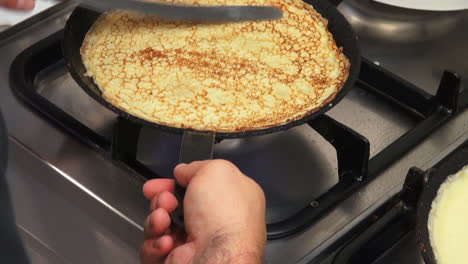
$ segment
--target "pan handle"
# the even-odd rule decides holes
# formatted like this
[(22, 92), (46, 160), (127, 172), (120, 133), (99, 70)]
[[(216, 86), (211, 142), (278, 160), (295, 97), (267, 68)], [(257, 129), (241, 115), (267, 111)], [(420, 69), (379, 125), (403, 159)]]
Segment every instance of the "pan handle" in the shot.
[[(180, 163), (190, 163), (194, 161), (204, 160), (208, 160), (212, 159), (215, 136), (215, 132), (199, 132), (185, 131), (183, 135), (179, 160)], [(184, 214), (183, 203), (185, 195), (185, 188), (176, 182), (174, 193), (179, 203), (178, 207), (172, 212), (171, 217), (173, 223), (177, 226), (183, 228), (184, 226)]]

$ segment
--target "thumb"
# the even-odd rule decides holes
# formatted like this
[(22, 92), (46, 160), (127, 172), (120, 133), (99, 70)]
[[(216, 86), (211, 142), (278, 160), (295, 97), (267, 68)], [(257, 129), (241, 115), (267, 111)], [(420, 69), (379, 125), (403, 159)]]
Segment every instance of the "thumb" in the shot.
[(174, 176), (179, 184), (185, 187), (186, 187), (200, 169), (208, 163), (210, 161), (196, 161), (189, 164), (180, 164), (174, 168)]

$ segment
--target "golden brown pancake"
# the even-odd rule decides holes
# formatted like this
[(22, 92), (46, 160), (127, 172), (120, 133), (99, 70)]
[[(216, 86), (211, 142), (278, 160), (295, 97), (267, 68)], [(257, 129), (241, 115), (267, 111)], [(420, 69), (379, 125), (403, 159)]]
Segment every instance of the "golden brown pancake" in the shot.
[[(274, 21), (257, 21), (216, 24), (198, 24), (187, 22), (170, 22), (126, 11), (114, 11), (101, 15), (87, 35), (81, 49), (82, 59), (87, 71), (87, 75), (92, 77), (103, 93), (104, 98), (117, 107), (145, 120), (174, 127), (227, 132), (255, 130), (281, 125), (301, 118), (315, 111), (332, 100), (342, 87), (348, 76), (350, 66), (349, 62), (327, 29), (327, 21), (309, 5), (299, 0), (269, 1), (284, 10), (284, 18)], [(205, 4), (223, 4), (265, 5), (267, 1), (257, 0), (185, 0), (184, 3)]]

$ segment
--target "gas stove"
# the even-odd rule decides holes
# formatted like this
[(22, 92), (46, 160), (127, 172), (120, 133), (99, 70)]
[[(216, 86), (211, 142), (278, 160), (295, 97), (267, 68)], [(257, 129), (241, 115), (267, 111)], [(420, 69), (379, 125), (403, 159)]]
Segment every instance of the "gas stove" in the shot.
[[(302, 126), (270, 135), (249, 138), (224, 140), (215, 146), (215, 157), (231, 160), (263, 187), (267, 197), (267, 219), (269, 240), (266, 253), (266, 263), (327, 263), (343, 245), (342, 241), (384, 204), (390, 203), (401, 189), (408, 171), (413, 165), (423, 169), (431, 167), (468, 138), (468, 92), (462, 84), (468, 76), (468, 67), (458, 58), (468, 42), (463, 25), (468, 25), (468, 13), (457, 13), (458, 22), (441, 35), (418, 42), (396, 43), (382, 39), (383, 34), (370, 35), (358, 25), (363, 19), (351, 0), (341, 4), (340, 9), (354, 26), (360, 38), (364, 58), (358, 84), (340, 103), (325, 115)], [(0, 102), (9, 129), (10, 149), (8, 177), (21, 233), (32, 259), (49, 263), (136, 263), (142, 236), (142, 224), (148, 212), (148, 204), (141, 195), (141, 187), (146, 178), (171, 177), (172, 168), (177, 164), (181, 137), (151, 128), (141, 127), (119, 118), (86, 95), (71, 78), (62, 57), (60, 45), (63, 26), (75, 3), (64, 2), (0, 34), (0, 49), (4, 57), (1, 63)]]

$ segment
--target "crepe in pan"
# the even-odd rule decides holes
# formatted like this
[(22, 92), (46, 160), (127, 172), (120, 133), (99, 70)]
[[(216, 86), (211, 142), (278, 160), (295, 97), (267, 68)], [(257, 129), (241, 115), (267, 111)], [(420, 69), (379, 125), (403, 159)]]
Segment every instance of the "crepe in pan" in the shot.
[(327, 21), (310, 5), (298, 0), (270, 1), (254, 0), (185, 0), (184, 3), (197, 4), (238, 4), (251, 5), (274, 4), (283, 10), (284, 16), (281, 20), (214, 24), (196, 24), (188, 22), (170, 22), (127, 11), (113, 11), (101, 15), (86, 36), (81, 49), (82, 60), (87, 70), (87, 75), (91, 76), (102, 92), (105, 99), (120, 109), (145, 120), (173, 127), (220, 132), (234, 132), (255, 130), (278, 126), (301, 118), (314, 112), (332, 100), (349, 76), (350, 63), (336, 43), (327, 28)]

